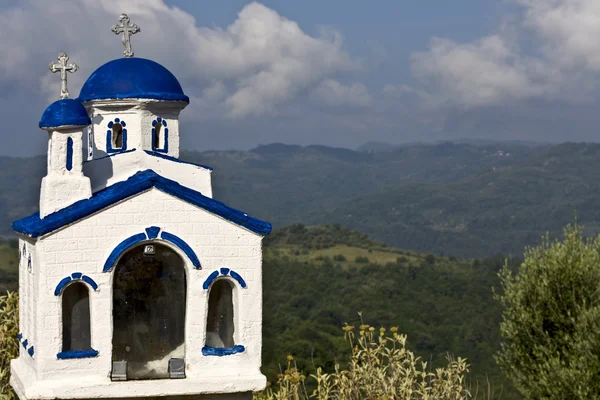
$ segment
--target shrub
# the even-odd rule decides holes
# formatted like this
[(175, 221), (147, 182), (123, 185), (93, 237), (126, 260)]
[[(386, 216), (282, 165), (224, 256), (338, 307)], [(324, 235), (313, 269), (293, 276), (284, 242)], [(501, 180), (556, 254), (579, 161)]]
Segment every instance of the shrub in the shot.
[(17, 398), (9, 384), (10, 372), (10, 360), (18, 357), (19, 343), (17, 338), (18, 332), (18, 294), (15, 292), (7, 292), (5, 296), (0, 296), (0, 399), (12, 400)]
[(503, 340), (497, 361), (502, 370), (524, 396), (530, 399), (591, 399), (600, 397), (600, 300), (598, 287), (600, 280), (600, 237), (590, 240), (583, 240), (580, 226), (571, 225), (564, 229), (564, 240), (551, 242), (547, 235), (539, 247), (528, 249), (523, 262), (515, 274), (506, 266), (499, 272), (504, 293), (496, 296), (504, 308), (500, 329)]
[(429, 254), (425, 257), (425, 261), (429, 264), (431, 265), (435, 264), (436, 260), (436, 258), (433, 254)]
[(358, 263), (369, 263), (369, 258), (361, 256), (357, 256), (355, 259), (355, 262)]
[(346, 261), (346, 257), (344, 255), (340, 254), (333, 256), (333, 260), (336, 261), (341, 262)]
[(269, 388), (261, 393), (255, 394), (254, 400), (303, 400), (307, 399), (328, 400), (399, 399), (444, 399), (451, 400), (466, 399), (472, 397), (469, 391), (464, 385), (464, 380), (468, 367), (466, 360), (459, 358), (455, 360), (449, 356), (446, 368), (436, 368), (435, 372), (423, 361), (406, 348), (406, 335), (398, 334), (398, 328), (392, 327), (388, 335), (385, 328), (376, 329), (363, 323), (359, 328), (357, 336), (355, 327), (346, 325), (343, 329), (351, 351), (351, 357), (347, 369), (341, 369), (337, 363), (333, 372), (325, 373), (319, 368), (309, 377), (316, 381), (317, 387), (309, 396), (303, 384), (306, 378), (295, 366), (292, 356), (288, 356), (287, 368), (279, 375), (275, 389)]

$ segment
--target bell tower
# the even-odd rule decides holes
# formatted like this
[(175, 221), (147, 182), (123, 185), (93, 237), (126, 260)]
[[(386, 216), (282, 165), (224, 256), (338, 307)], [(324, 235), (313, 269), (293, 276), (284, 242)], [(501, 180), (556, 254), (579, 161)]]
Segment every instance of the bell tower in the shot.
[(69, 56), (65, 53), (59, 53), (58, 61), (50, 64), (49, 69), (53, 72), (60, 72), (61, 80), (61, 99), (54, 102), (45, 110), (39, 123), (39, 127), (48, 132), (47, 174), (42, 180), (40, 199), (40, 218), (44, 217), (77, 201), (91, 197), (91, 186), (89, 178), (83, 175), (83, 129), (91, 123), (90, 119), (83, 105), (77, 100), (68, 98), (69, 94), (67, 87), (67, 72), (73, 73), (78, 69), (77, 65), (69, 62)]

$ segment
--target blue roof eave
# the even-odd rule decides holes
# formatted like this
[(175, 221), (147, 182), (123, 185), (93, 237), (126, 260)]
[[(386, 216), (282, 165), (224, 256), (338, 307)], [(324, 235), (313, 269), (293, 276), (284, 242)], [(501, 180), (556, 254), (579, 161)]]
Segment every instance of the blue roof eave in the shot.
[(14, 222), (11, 227), (17, 232), (32, 237), (38, 237), (52, 232), (77, 221), (116, 203), (153, 187), (230, 221), (262, 236), (269, 234), (273, 228), (270, 223), (251, 217), (245, 213), (227, 206), (223, 203), (203, 195), (199, 192), (183, 186), (176, 182), (163, 177), (152, 170), (145, 170), (137, 173), (124, 181), (116, 183), (94, 194), (91, 198), (78, 201), (60, 210), (41, 218), (38, 212)]

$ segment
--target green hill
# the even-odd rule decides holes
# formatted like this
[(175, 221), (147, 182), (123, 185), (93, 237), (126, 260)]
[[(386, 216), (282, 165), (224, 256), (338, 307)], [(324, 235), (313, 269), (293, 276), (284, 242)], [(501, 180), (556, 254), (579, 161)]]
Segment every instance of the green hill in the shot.
[[(600, 217), (595, 206), (599, 186), (596, 177), (600, 169), (600, 144), (529, 145), (516, 143), (463, 144), (441, 143), (433, 145), (417, 144), (394, 147), (388, 151), (358, 151), (320, 146), (295, 146), (276, 144), (259, 147), (251, 151), (227, 151), (183, 152), (181, 158), (213, 166), (214, 192), (216, 198), (280, 227), (297, 223), (312, 224), (336, 223), (357, 229), (389, 245), (426, 252), (450, 254), (466, 257), (482, 257), (499, 253), (521, 254), (525, 245), (535, 245), (546, 231), (557, 234), (563, 226), (572, 221), (575, 214), (590, 234), (600, 233)], [(0, 157), (0, 236), (11, 237), (10, 222), (35, 211), (40, 182), (45, 168), (44, 157), (23, 159)]]

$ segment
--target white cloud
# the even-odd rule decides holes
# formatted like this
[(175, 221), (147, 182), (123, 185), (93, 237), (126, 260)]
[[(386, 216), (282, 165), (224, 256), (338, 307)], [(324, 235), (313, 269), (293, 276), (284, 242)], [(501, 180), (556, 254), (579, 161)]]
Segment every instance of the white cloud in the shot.
[[(511, 0), (522, 7), (515, 30), (507, 30), (500, 28), (498, 32), (469, 43), (460, 43), (444, 38), (433, 38), (428, 51), (412, 54), (412, 71), (440, 101), (466, 107), (492, 105), (522, 99), (534, 99), (580, 101), (587, 101), (598, 91), (600, 80), (597, 74), (600, 70), (600, 41), (596, 40), (600, 35), (600, 3), (596, 0)], [(535, 50), (525, 50), (518, 45), (518, 40), (526, 37), (531, 40)]]
[(369, 106), (373, 103), (373, 99), (369, 93), (367, 87), (360, 83), (354, 83), (348, 86), (344, 85), (337, 81), (332, 79), (326, 79), (317, 87), (313, 91), (311, 96), (313, 100), (319, 103), (334, 107), (342, 106), (363, 107)]
[(361, 67), (344, 51), (340, 34), (328, 32), (321, 37), (313, 37), (304, 33), (298, 25), (269, 8), (255, 2), (248, 4), (240, 11), (236, 20), (224, 29), (199, 27), (191, 15), (179, 9), (167, 6), (162, 0), (134, 0), (126, 2), (115, 0), (61, 0), (59, 8), (54, 2), (27, 0), (16, 8), (0, 11), (0, 81), (18, 81), (23, 83), (20, 87), (33, 93), (41, 89), (51, 100), (58, 97), (58, 77), (50, 75), (46, 67), (60, 51), (66, 51), (81, 68), (80, 72), (69, 76), (69, 85), (72, 97), (76, 97), (83, 82), (96, 67), (111, 59), (122, 57), (122, 48), (119, 38), (110, 32), (110, 26), (117, 22), (118, 14), (125, 11), (141, 28), (141, 32), (133, 37), (132, 44), (136, 56), (150, 58), (162, 63), (175, 74), (190, 97), (203, 100), (189, 107), (208, 107), (211, 103), (225, 114), (234, 117), (272, 113), (280, 105), (290, 101), (301, 92), (340, 72)]

